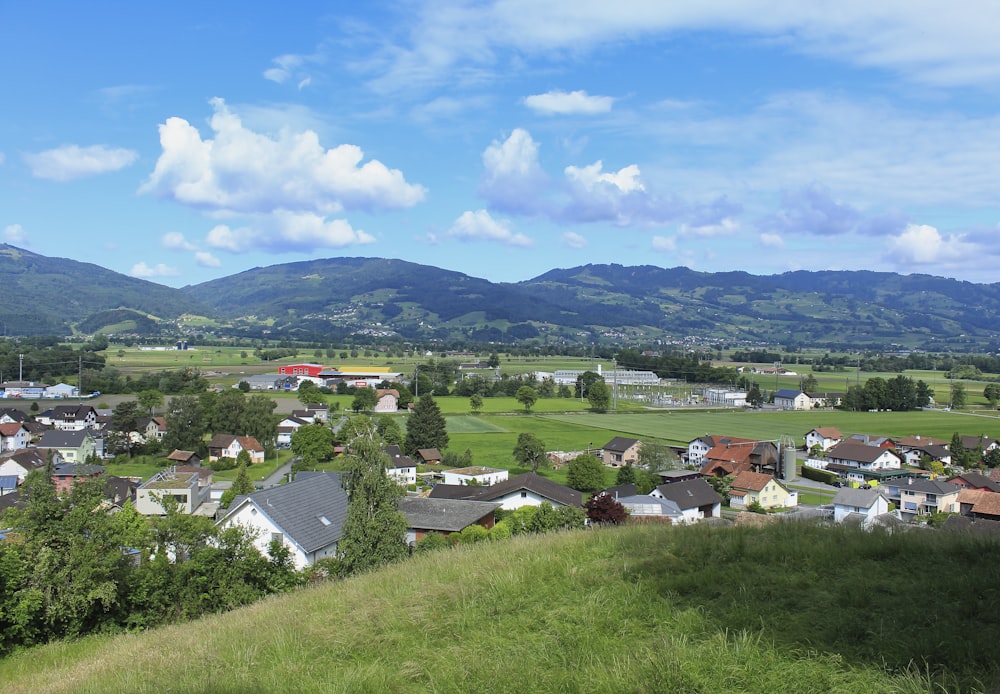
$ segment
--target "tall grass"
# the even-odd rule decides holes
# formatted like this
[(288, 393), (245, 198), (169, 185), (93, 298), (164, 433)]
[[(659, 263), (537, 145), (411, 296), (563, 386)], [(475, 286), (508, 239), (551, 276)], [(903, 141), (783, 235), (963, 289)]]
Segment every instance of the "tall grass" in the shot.
[[(938, 534), (887, 536), (833, 529), (783, 525), (755, 530), (649, 527), (574, 532), (449, 549), (417, 556), (400, 565), (338, 583), (314, 586), (228, 614), (146, 633), (43, 646), (0, 662), (0, 678), (6, 692), (521, 692), (867, 692), (984, 691), (1000, 683), (990, 657), (996, 641), (996, 589), (977, 583), (997, 566), (997, 543)], [(948, 596), (942, 595), (922, 576), (947, 576)]]

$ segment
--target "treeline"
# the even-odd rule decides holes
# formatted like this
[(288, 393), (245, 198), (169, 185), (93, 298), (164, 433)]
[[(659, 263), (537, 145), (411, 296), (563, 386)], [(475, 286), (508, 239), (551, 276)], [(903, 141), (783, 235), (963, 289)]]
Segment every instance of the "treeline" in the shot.
[(734, 367), (714, 367), (709, 357), (702, 358), (699, 354), (688, 356), (680, 354), (665, 354), (658, 356), (646, 356), (635, 350), (627, 349), (617, 353), (617, 364), (623, 368), (654, 371), (659, 378), (680, 379), (691, 382), (710, 383), (720, 383), (735, 382), (737, 373)]
[(841, 402), (842, 409), (854, 411), (882, 410), (903, 411), (913, 410), (929, 405), (935, 392), (923, 381), (900, 375), (887, 380), (879, 377), (869, 378), (863, 386), (850, 385)]

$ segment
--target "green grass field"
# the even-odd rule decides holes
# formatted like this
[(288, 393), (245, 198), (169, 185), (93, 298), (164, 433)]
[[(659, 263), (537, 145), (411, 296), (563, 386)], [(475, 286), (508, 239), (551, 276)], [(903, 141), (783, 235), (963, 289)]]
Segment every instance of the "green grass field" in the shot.
[[(995, 581), (1000, 549), (997, 540), (932, 532), (889, 534), (799, 524), (778, 524), (762, 528), (636, 526), (525, 537), (422, 554), (372, 574), (308, 587), (225, 614), (190, 623), (125, 635), (92, 637), (30, 649), (0, 661), (4, 694), (44, 692), (275, 692), (649, 692), (853, 694), (859, 692), (904, 694), (995, 691), (1000, 684), (994, 646), (1000, 636), (1000, 594)], [(915, 569), (948, 589), (914, 586)]]

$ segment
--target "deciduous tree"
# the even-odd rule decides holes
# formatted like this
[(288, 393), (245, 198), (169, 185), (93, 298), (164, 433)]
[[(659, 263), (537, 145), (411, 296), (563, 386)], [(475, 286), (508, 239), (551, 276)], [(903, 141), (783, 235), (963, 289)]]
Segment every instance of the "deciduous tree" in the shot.
[(611, 391), (607, 384), (602, 380), (596, 380), (588, 388), (586, 397), (592, 409), (598, 411), (606, 411), (609, 407), (611, 403)]
[(515, 399), (524, 406), (525, 411), (529, 411), (538, 399), (537, 392), (530, 386), (526, 385), (519, 387), (515, 395)]
[(582, 492), (596, 492), (606, 487), (605, 474), (605, 466), (597, 457), (591, 454), (585, 454), (576, 457), (569, 463), (567, 473), (567, 486)]
[(311, 468), (322, 462), (332, 459), (334, 455), (334, 434), (328, 427), (321, 423), (302, 425), (291, 435), (291, 452), (301, 460), (301, 465), (305, 468)]
[(545, 448), (544, 444), (535, 434), (528, 432), (523, 432), (518, 435), (517, 443), (513, 451), (513, 458), (522, 466), (530, 468), (532, 472), (536, 472), (539, 467), (547, 464), (547, 459), (545, 455)]
[(619, 524), (624, 523), (627, 519), (628, 515), (625, 508), (619, 501), (609, 494), (602, 494), (593, 497), (584, 504), (584, 507), (588, 518), (591, 522), (601, 524)]

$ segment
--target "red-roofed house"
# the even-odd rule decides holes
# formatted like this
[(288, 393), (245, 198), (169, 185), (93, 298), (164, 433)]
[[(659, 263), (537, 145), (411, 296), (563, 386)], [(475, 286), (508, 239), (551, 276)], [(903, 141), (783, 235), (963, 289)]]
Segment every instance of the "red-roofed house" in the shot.
[(797, 506), (797, 493), (789, 490), (771, 475), (745, 471), (740, 473), (735, 477), (730, 486), (730, 507), (739, 509), (744, 508), (756, 503), (765, 509)]
[(236, 459), (241, 451), (246, 450), (250, 456), (252, 463), (263, 463), (265, 458), (265, 450), (254, 437), (223, 434), (216, 434), (208, 444), (208, 458), (209, 462), (223, 458), (231, 458)]

